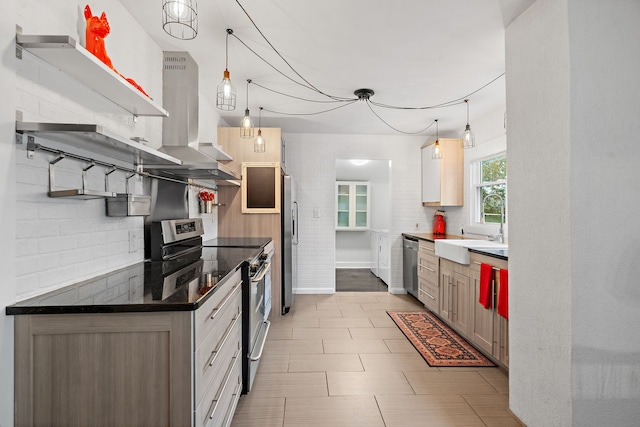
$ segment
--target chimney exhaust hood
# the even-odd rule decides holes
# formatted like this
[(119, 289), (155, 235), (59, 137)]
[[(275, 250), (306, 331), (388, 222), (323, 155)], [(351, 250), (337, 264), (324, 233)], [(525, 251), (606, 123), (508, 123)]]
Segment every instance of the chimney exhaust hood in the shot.
[(163, 69), (163, 106), (169, 113), (169, 117), (163, 118), (163, 129), (162, 146), (157, 150), (183, 161), (181, 165), (145, 165), (145, 171), (155, 174), (179, 179), (190, 178), (204, 180), (227, 180), (236, 181), (241, 179), (240, 175), (214, 158), (198, 150), (199, 99), (198, 86), (198, 67), (195, 61), (187, 52), (173, 51), (165, 51)]

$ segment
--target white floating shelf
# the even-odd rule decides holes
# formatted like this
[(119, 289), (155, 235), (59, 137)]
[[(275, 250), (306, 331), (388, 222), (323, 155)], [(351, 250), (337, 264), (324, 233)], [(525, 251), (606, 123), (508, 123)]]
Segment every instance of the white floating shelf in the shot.
[(89, 88), (136, 116), (151, 116), (168, 117), (168, 112), (142, 93), (83, 47), (77, 44), (76, 40), (67, 35), (30, 35), (16, 34), (16, 41), (17, 45), (71, 76)]

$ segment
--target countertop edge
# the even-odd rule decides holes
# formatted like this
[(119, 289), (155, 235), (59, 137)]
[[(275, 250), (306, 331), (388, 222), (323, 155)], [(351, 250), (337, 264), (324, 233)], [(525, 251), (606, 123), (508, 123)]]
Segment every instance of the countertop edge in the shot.
[[(14, 306), (21, 301), (16, 302), (12, 305), (5, 307), (5, 315), (36, 315), (59, 314), (131, 313), (167, 312), (188, 311), (195, 311), (201, 306), (228, 280), (245, 264), (249, 264), (247, 260), (242, 260), (235, 268), (230, 270), (223, 278), (219, 280), (215, 286), (197, 300), (192, 302), (185, 302), (170, 304), (145, 303), (137, 304), (118, 304), (78, 305), (27, 306)], [(114, 274), (124, 269), (119, 269), (103, 275)], [(77, 283), (83, 283), (92, 279), (88, 279)], [(68, 286), (75, 286), (76, 284)]]

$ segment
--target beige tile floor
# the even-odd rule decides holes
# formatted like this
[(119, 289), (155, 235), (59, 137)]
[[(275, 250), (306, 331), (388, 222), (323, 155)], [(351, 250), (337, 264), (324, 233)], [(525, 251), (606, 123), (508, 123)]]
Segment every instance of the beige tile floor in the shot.
[(336, 427), (341, 426), (394, 427), (479, 426), (500, 427), (523, 426), (508, 410), (508, 377), (497, 368), (434, 368), (427, 364), (386, 314), (386, 310), (415, 310), (423, 307), (410, 296), (371, 292), (341, 292), (331, 295), (296, 295), (294, 306), (287, 316), (274, 316), (260, 366), (251, 393), (241, 397), (231, 427)]

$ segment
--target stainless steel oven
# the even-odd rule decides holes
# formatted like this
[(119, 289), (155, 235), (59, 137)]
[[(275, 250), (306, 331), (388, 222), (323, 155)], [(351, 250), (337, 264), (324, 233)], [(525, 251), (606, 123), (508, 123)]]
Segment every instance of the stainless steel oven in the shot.
[[(264, 347), (270, 324), (267, 318), (271, 309), (271, 258), (274, 252), (274, 243), (269, 239), (260, 239), (262, 243), (254, 246), (249, 243), (237, 245), (223, 244), (217, 245), (203, 244), (201, 237), (203, 233), (202, 218), (167, 220), (152, 223), (150, 229), (151, 257), (160, 273), (167, 278), (167, 284), (159, 292), (158, 297), (163, 297), (165, 290), (175, 289), (174, 280), (182, 283), (192, 276), (201, 276), (206, 280), (207, 272), (216, 270), (216, 264), (222, 257), (221, 252), (238, 251), (248, 251), (252, 254), (242, 267), (243, 289), (242, 293), (243, 365), (243, 393), (248, 393), (252, 386)], [(194, 268), (189, 271), (172, 274), (179, 267), (183, 267), (182, 263), (193, 264)]]
[(249, 269), (250, 296), (247, 301), (248, 305), (246, 311), (243, 307), (243, 311), (247, 313), (247, 319), (249, 327), (249, 339), (247, 343), (248, 352), (247, 355), (247, 376), (244, 382), (244, 393), (248, 393), (251, 389), (263, 351), (270, 325), (269, 319), (267, 320), (268, 312), (265, 311), (267, 289), (270, 289), (271, 263), (266, 261), (263, 253), (252, 264)]

